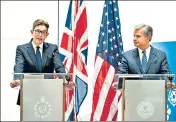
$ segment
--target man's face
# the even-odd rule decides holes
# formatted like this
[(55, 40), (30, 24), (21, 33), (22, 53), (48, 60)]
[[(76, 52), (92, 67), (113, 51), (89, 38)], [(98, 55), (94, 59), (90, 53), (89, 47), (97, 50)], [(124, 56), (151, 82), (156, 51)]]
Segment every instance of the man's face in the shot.
[(33, 36), (33, 40), (34, 44), (38, 45), (42, 44), (48, 35), (49, 34), (46, 27), (43, 25), (38, 25), (40, 26), (36, 26), (34, 30), (31, 30), (31, 35)]
[(139, 49), (144, 49), (148, 48), (149, 44), (149, 41), (150, 37), (149, 36), (145, 36), (144, 34), (144, 30), (142, 29), (138, 29), (140, 30), (135, 30), (133, 36), (134, 34), (134, 38), (133, 41), (135, 46), (141, 48)]

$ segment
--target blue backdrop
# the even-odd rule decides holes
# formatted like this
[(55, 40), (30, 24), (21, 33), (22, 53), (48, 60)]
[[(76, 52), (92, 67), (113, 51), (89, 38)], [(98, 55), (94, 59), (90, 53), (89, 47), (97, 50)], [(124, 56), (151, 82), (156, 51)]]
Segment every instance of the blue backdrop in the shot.
[[(172, 72), (173, 73), (171, 74), (176, 74), (176, 41), (172, 41), (168, 42), (169, 41), (165, 42), (160, 42), (152, 43), (153, 46), (157, 48), (166, 52), (170, 68)], [(172, 90), (168, 90), (167, 93), (167, 105), (168, 103), (167, 108), (167, 117), (168, 121), (174, 121), (172, 120), (176, 121), (176, 89)], [(175, 75), (174, 81), (176, 84), (176, 75)]]

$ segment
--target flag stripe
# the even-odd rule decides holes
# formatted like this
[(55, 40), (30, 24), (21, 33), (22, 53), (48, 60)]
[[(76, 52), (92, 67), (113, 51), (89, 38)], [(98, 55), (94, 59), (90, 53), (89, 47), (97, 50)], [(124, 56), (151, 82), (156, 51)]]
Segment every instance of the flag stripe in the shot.
[(82, 13), (76, 25), (77, 27), (76, 26), (75, 32), (80, 32), (78, 33), (77, 33), (73, 36), (77, 36), (78, 38), (82, 38), (81, 37), (84, 33), (85, 29), (86, 31), (87, 26), (87, 22), (85, 21), (84, 20), (86, 16), (86, 9), (83, 10), (84, 13)]
[(118, 109), (111, 120), (113, 121), (116, 121), (117, 119), (118, 111)]
[[(112, 88), (112, 83), (115, 82), (115, 74), (116, 74), (118, 70), (118, 66), (120, 63), (123, 51), (123, 46), (120, 29), (120, 20), (118, 12), (118, 5), (117, 0), (106, 0), (103, 9), (103, 13), (102, 18), (99, 35), (96, 51), (95, 61), (94, 64), (94, 73), (95, 71), (93, 82), (93, 94), (92, 101), (93, 99), (92, 107), (92, 111), (90, 120), (93, 121), (111, 121), (117, 118), (118, 110), (118, 99), (120, 99), (120, 96), (118, 92), (113, 89)], [(99, 64), (97, 63), (100, 58), (102, 63)]]
[[(79, 10), (78, 12), (77, 11), (75, 16), (75, 24), (77, 24), (80, 18), (80, 16), (82, 16), (82, 14), (85, 14), (86, 15), (86, 9), (85, 10), (86, 7), (84, 2), (81, 4), (81, 6), (78, 8)], [(85, 17), (84, 19), (87, 18), (86, 16), (83, 15)], [(87, 21), (86, 21), (86, 26), (87, 26)], [(76, 0), (76, 1), (79, 1), (79, 0)], [(83, 22), (82, 24), (84, 24)], [(83, 12), (83, 11), (85, 11)], [(84, 22), (84, 21), (83, 21)]]
[[(106, 102), (107, 97), (109, 97), (108, 94), (109, 89), (110, 89), (113, 78), (112, 75), (113, 77), (114, 72), (114, 68), (107, 63), (109, 62), (104, 61), (105, 64), (106, 65), (101, 67), (107, 67), (107, 69), (102, 68), (102, 70), (106, 71), (108, 71), (104, 73), (106, 74), (102, 74), (101, 78), (97, 78), (97, 82), (99, 83), (96, 84), (101, 84), (98, 82), (104, 83), (102, 85), (102, 89), (99, 91), (100, 95), (99, 93), (99, 98), (96, 110), (95, 109), (94, 117), (96, 118), (100, 118), (100, 120), (104, 121), (102, 120), (106, 120), (105, 119), (101, 119), (101, 115), (103, 115), (103, 117), (107, 117), (108, 116), (102, 113), (105, 109), (106, 112), (108, 109), (107, 107), (109, 106)], [(107, 66), (108, 64), (109, 66), (109, 67)], [(106, 79), (101, 79), (104, 78)], [(103, 80), (104, 82), (101, 81)]]
[(65, 33), (63, 33), (63, 35), (62, 39), (65, 40), (62, 44), (61, 42), (61, 47), (65, 49), (67, 49), (69, 45), (68, 44), (69, 40), (70, 42), (69, 37), (71, 36)]
[[(107, 121), (113, 120), (113, 117), (115, 120), (114, 121), (117, 120), (114, 118), (114, 116), (118, 116), (116, 115), (118, 110), (118, 105), (119, 105), (119, 102), (122, 96), (122, 92), (121, 91), (116, 91), (117, 93), (115, 95), (114, 99), (113, 100), (110, 108), (109, 115), (108, 114)], [(118, 102), (117, 101), (118, 101)], [(115, 114), (114, 113), (115, 113)], [(113, 115), (114, 114), (114, 115)]]
[[(71, 100), (68, 104), (67, 106), (66, 104), (67, 110), (65, 112), (65, 121), (67, 121), (71, 114), (73, 110), (73, 100), (75, 100), (71, 98)], [(71, 96), (67, 91), (66, 93)], [(73, 96), (72, 95), (72, 97), (73, 97)], [(66, 96), (66, 98), (67, 98), (67, 97)], [(68, 108), (68, 106), (69, 106), (69, 107)]]
[(106, 70), (102, 67), (108, 67), (109, 69), (110, 65), (106, 62), (104, 61), (102, 65), (97, 78), (96, 81), (94, 88), (93, 99), (94, 103), (92, 107), (92, 110), (91, 121), (95, 120), (93, 118), (93, 117), (97, 106), (100, 95), (101, 90), (105, 81), (105, 79), (103, 79), (106, 75), (108, 71), (109, 70)]
[(101, 57), (97, 56), (96, 55), (95, 61), (96, 59), (95, 64), (95, 68), (94, 69), (95, 73), (93, 74), (94, 76), (92, 82), (93, 87), (92, 85), (93, 89), (95, 87), (95, 83), (99, 74), (100, 71), (103, 64), (103, 59)]
[(87, 40), (81, 45), (81, 47), (82, 49), (87, 48), (88, 43)]
[[(100, 119), (101, 120), (107, 120), (107, 118), (109, 114), (110, 108), (114, 99), (115, 95), (116, 97), (116, 92), (113, 88), (112, 90), (112, 83), (114, 83), (115, 72), (112, 73), (114, 73), (114, 77), (112, 74), (108, 74), (111, 75), (112, 78), (110, 82), (109, 80), (110, 84), (111, 82), (108, 93), (106, 97), (106, 100), (105, 101), (103, 110), (102, 115)], [(108, 70), (112, 70), (112, 71), (114, 70), (110, 69)]]

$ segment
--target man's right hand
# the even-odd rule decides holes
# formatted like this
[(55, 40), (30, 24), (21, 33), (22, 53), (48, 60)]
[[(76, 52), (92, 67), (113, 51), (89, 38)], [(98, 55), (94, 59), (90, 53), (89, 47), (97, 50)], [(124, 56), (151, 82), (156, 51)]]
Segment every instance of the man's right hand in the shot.
[(114, 82), (112, 85), (112, 87), (115, 91), (118, 87), (118, 82)]
[(175, 87), (175, 83), (171, 82), (168, 82), (167, 85), (167, 89), (173, 90)]
[(14, 81), (10, 82), (11, 89), (12, 88), (16, 87), (20, 85), (20, 81)]

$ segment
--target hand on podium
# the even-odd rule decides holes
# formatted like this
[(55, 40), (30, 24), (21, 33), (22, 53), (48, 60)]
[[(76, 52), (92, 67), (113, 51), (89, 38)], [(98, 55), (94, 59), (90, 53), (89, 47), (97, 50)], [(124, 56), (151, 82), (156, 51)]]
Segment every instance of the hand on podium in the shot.
[(118, 87), (118, 82), (114, 82), (112, 85), (112, 87), (115, 91)]
[(64, 86), (70, 89), (74, 89), (76, 86), (77, 85), (73, 82), (67, 82), (69, 83), (64, 83)]
[(20, 85), (20, 80), (15, 80), (11, 82), (10, 83), (11, 88), (14, 88)]
[(175, 83), (171, 82), (168, 82), (167, 85), (167, 89), (173, 90), (175, 87)]

